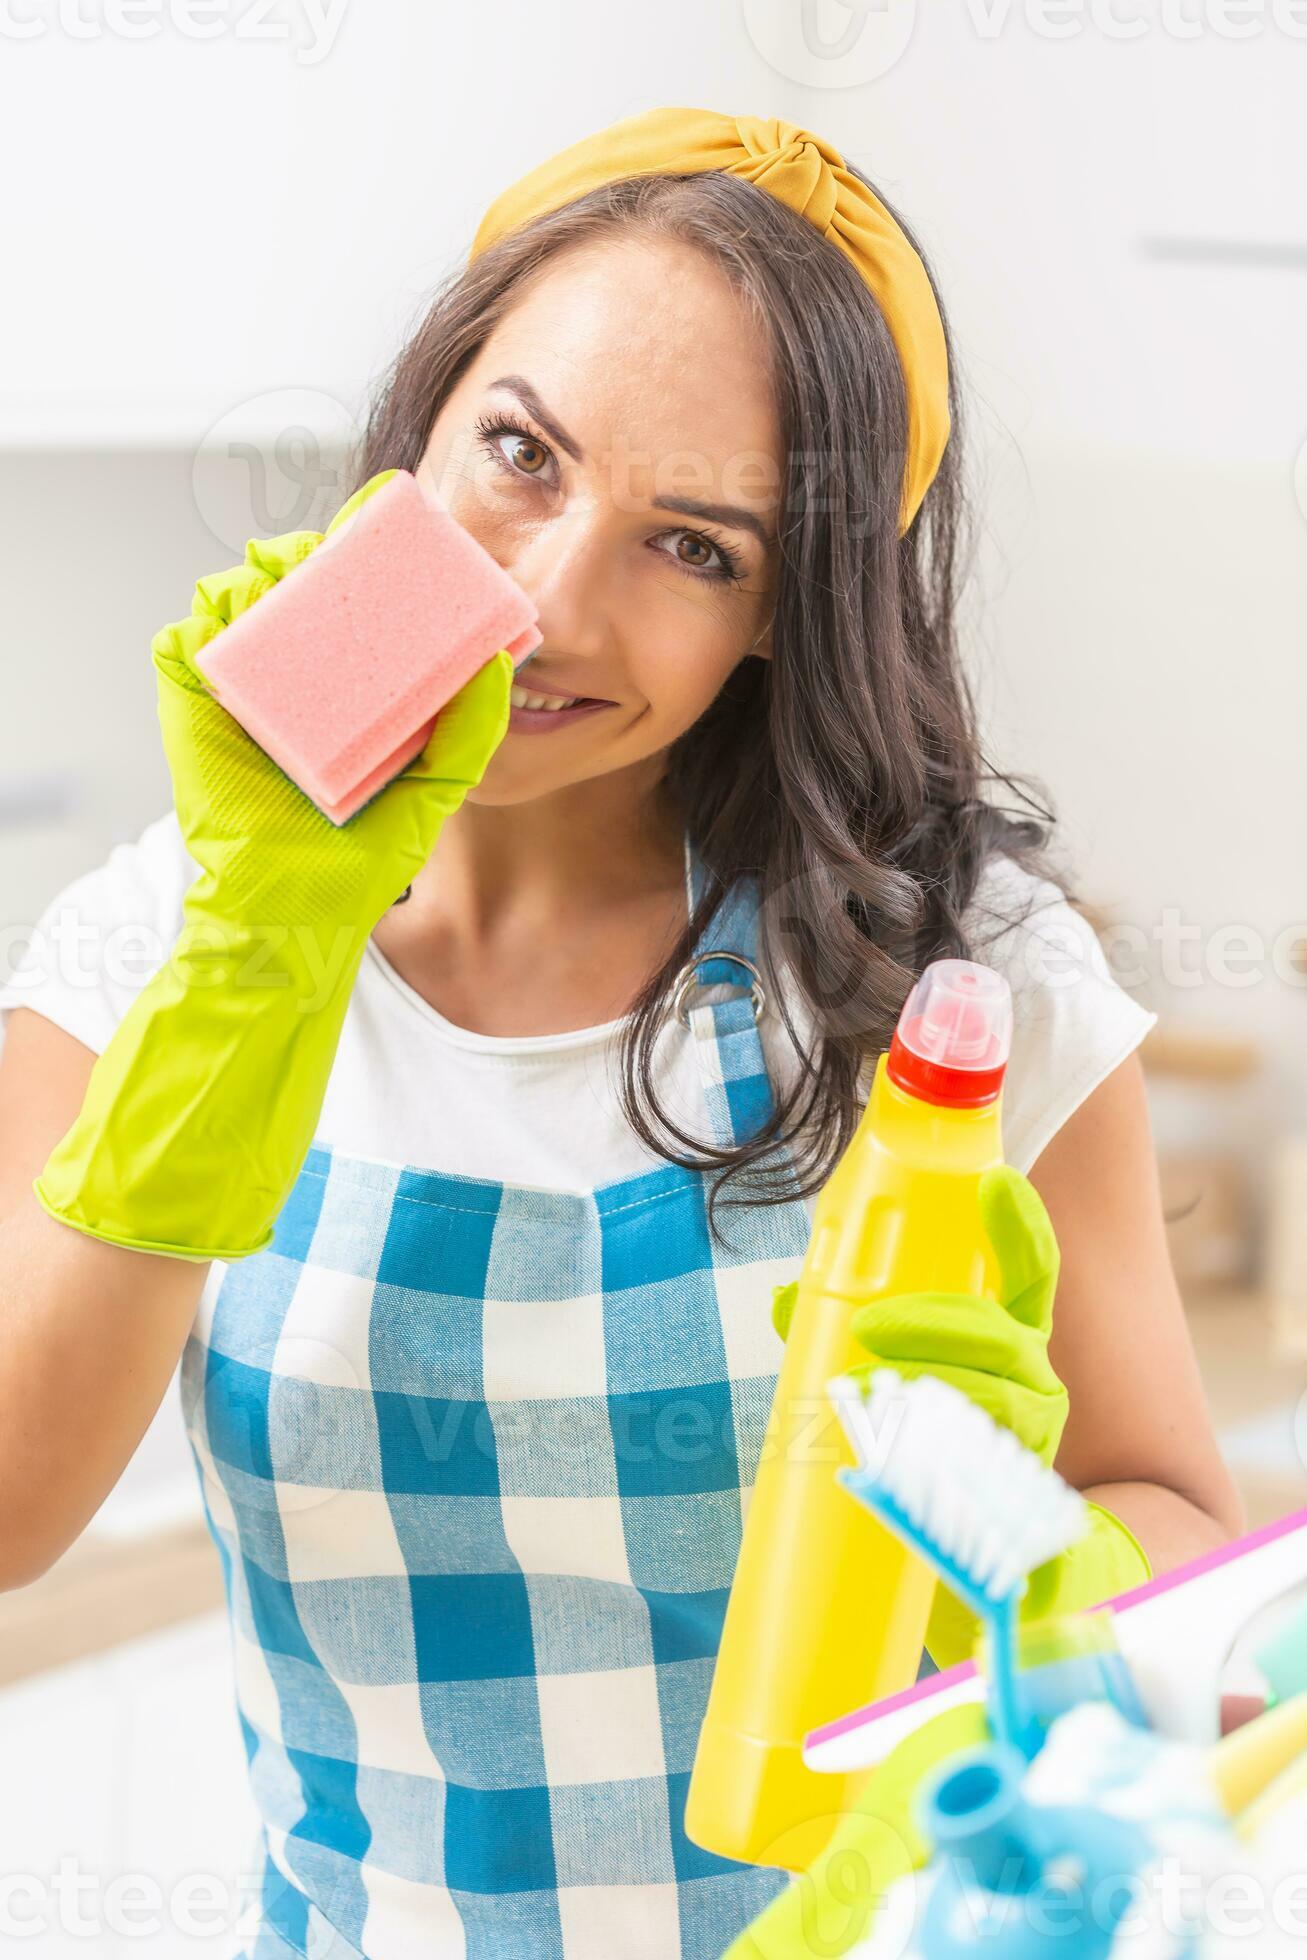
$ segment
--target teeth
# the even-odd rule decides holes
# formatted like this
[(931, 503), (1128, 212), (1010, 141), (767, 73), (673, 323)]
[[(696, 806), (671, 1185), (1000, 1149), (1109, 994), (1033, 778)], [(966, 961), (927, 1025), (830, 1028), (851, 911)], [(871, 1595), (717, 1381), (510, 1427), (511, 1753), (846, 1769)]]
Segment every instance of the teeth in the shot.
[(514, 683), (510, 691), (510, 702), (513, 707), (529, 709), (543, 709), (549, 711), (557, 711), (572, 704), (575, 697), (560, 697), (530, 692), (521, 686)]

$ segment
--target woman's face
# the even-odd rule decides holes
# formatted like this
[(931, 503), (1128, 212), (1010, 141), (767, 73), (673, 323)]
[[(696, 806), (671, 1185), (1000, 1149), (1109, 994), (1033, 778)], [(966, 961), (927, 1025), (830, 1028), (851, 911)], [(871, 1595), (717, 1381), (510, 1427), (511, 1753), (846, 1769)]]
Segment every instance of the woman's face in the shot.
[(530, 284), (443, 404), (418, 472), (419, 478), (527, 593), (537, 605), (542, 643), (515, 688), (508, 732), (471, 801), (496, 804), (524, 801), (655, 758), (700, 717), (743, 657), (768, 657), (776, 562), (774, 526), (780, 480), (779, 437), (763, 345), (723, 275), (689, 246), (661, 241), (607, 241), (559, 256)]

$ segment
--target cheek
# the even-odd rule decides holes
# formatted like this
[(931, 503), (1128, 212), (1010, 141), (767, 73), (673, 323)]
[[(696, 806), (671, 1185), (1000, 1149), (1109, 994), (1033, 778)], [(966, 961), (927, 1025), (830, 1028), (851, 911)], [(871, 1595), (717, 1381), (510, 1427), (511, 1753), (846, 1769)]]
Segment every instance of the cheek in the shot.
[(466, 431), (449, 446), (435, 433), (416, 472), (426, 491), (484, 547), (502, 555), (522, 533), (528, 522), (528, 501), (503, 475)]
[[(645, 617), (637, 643), (630, 645), (627, 666), (634, 691), (647, 703), (647, 719), (660, 745), (683, 733), (707, 710), (737, 663), (739, 635), (702, 617), (687, 617), (683, 610), (670, 606), (659, 610), (660, 619)], [(659, 623), (664, 629), (661, 637), (656, 636)]]
[(626, 622), (627, 665), (637, 686), (658, 716), (679, 723), (678, 732), (691, 725), (710, 705), (757, 631), (752, 608), (737, 587), (690, 575), (664, 556), (651, 552), (647, 569), (640, 581), (639, 602)]

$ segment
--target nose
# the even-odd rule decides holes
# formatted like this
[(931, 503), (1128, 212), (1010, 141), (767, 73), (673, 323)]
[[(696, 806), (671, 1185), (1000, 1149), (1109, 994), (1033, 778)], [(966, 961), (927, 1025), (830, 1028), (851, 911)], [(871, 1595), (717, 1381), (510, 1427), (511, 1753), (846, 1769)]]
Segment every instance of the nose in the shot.
[(506, 569), (537, 607), (542, 638), (539, 651), (542, 655), (551, 649), (576, 656), (599, 656), (611, 647), (615, 615), (613, 585), (614, 575), (611, 540), (605, 536), (601, 512), (574, 508), (540, 522), (519, 545)]

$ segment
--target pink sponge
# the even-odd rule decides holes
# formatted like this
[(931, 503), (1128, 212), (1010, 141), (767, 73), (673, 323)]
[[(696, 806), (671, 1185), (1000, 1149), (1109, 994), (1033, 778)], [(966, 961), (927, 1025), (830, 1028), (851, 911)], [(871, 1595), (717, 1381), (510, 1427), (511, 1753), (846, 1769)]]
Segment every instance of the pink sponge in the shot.
[(342, 824), (424, 748), (438, 711), (497, 650), (505, 649), (518, 665), (541, 643), (534, 603), (457, 521), (428, 498), (411, 474), (401, 471), (365, 502), (350, 521), (219, 634), (203, 652), (202, 675), (212, 694), (333, 823)]

